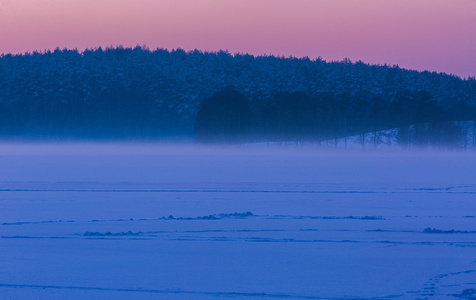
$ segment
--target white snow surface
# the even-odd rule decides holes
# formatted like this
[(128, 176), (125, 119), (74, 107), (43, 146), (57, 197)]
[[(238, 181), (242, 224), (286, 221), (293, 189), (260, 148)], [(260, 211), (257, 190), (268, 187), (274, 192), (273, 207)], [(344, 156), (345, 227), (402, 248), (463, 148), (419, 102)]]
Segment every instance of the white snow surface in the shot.
[(217, 148), (182, 145), (141, 144), (70, 144), (0, 143), (0, 299), (212, 299), (221, 298), (256, 299), (476, 299), (476, 153), (457, 153), (378, 151), (374, 152), (322, 151), (316, 148), (249, 146), (233, 146)]

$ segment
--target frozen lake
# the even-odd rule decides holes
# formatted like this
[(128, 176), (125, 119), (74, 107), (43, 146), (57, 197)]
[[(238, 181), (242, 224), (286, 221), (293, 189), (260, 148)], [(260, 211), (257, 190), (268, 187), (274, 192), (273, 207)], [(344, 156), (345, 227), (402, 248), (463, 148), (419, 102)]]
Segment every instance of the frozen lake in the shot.
[(0, 299), (200, 299), (233, 298), (256, 299), (476, 299), (476, 153), (405, 153), (397, 151), (363, 152), (325, 152), (315, 149), (249, 147), (230, 147), (215, 149), (205, 147), (117, 144), (0, 144)]

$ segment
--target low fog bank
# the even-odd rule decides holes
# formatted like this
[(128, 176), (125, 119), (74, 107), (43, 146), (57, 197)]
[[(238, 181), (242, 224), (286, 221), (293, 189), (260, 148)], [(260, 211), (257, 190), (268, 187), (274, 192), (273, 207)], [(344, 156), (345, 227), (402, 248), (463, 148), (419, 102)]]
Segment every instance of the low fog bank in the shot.
[(376, 156), (470, 156), (476, 155), (476, 150), (453, 150), (431, 149), (405, 148), (389, 145), (377, 147), (361, 147), (351, 141), (338, 141), (338, 143), (278, 143), (254, 143), (226, 145), (222, 144), (201, 144), (190, 141), (173, 142), (113, 141), (54, 141), (24, 140), (20, 141), (0, 140), (0, 155), (97, 155), (101, 156), (116, 155), (178, 155), (182, 156), (209, 155), (245, 155), (298, 156), (359, 156), (363, 155)]
[(188, 144), (134, 143), (0, 143), (0, 189), (123, 189), (140, 190), (169, 189), (231, 189), (235, 190), (276, 189), (334, 190), (349, 187), (372, 190), (376, 187), (393, 190), (397, 188), (444, 188), (458, 186), (473, 186), (476, 175), (476, 163), (473, 152), (444, 152), (386, 151), (326, 149), (311, 145), (293, 146), (252, 144), (228, 146), (208, 146)]

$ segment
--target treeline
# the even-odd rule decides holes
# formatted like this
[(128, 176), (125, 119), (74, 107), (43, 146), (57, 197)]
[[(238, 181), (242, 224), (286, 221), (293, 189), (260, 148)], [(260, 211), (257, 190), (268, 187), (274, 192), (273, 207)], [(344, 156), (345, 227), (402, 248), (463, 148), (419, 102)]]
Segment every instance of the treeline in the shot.
[[(227, 52), (210, 52), (156, 49), (152, 51), (144, 47), (128, 48), (118, 47), (104, 49), (100, 48), (83, 51), (60, 49), (52, 51), (0, 56), (0, 137), (135, 139), (180, 138), (203, 140), (228, 141), (236, 140), (257, 141), (323, 141), (392, 128), (408, 128), (407, 139), (403, 133), (399, 140), (411, 143), (415, 132), (428, 131), (428, 124), (443, 124), (452, 121), (474, 120), (474, 106), (476, 102), (476, 82), (474, 78), (463, 79), (445, 74), (404, 70), (396, 66), (380, 66), (348, 61), (330, 62), (318, 59), (231, 54)], [(240, 128), (221, 129), (221, 134), (213, 133), (215, 124), (220, 124), (220, 113), (228, 109), (228, 120), (237, 126), (233, 118), (240, 118)], [(223, 102), (241, 99), (232, 110)], [(416, 124), (424, 124), (424, 129), (414, 130)], [(244, 112), (239, 116), (232, 113), (239, 110)]]
[(390, 138), (394, 143), (405, 147), (466, 148), (475, 146), (474, 136), (475, 126), (471, 121), (476, 120), (476, 106), (459, 104), (447, 107), (437, 102), (425, 91), (406, 91), (398, 93), (391, 99), (368, 94), (352, 95), (323, 93), (311, 95), (299, 92), (293, 93), (279, 93), (261, 101), (255, 101), (252, 106), (248, 98), (233, 88), (229, 87), (204, 100), (198, 112), (195, 128), (195, 137), (199, 142), (226, 143), (234, 143), (254, 141), (278, 142), (282, 143), (297, 142), (330, 143), (336, 145), (338, 141), (345, 144), (347, 137), (357, 136), (362, 147), (369, 146), (375, 147), (384, 142), (384, 135), (393, 134)]

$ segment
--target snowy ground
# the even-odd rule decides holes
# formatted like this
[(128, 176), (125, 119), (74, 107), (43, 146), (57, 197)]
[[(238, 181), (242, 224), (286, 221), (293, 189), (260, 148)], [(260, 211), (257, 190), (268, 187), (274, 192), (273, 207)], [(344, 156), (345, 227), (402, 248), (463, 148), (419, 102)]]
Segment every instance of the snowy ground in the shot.
[(0, 299), (214, 299), (218, 298), (271, 299), (476, 299), (476, 153), (403, 153), (399, 151), (359, 152), (338, 151), (325, 153), (316, 149), (233, 147), (218, 149), (147, 145), (0, 144)]

